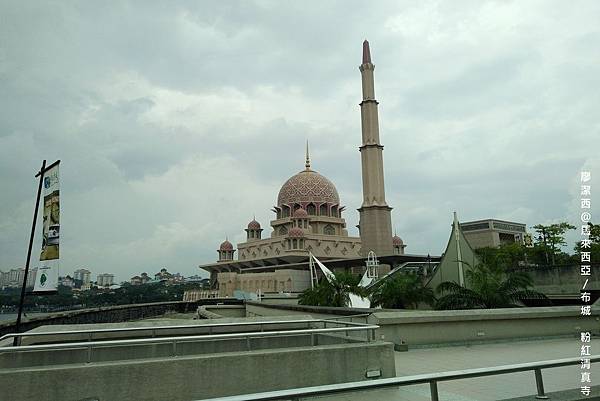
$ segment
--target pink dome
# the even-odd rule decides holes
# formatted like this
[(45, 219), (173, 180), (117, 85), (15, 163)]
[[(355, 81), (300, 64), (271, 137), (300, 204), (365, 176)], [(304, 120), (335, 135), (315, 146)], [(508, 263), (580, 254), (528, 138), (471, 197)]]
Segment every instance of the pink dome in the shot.
[(311, 202), (317, 204), (325, 203), (336, 204), (340, 203), (339, 195), (333, 183), (323, 176), (312, 170), (304, 170), (288, 179), (281, 188), (278, 195), (277, 206), (280, 207), (284, 204), (293, 207), (294, 204), (307, 203)]
[(290, 229), (288, 233), (288, 236), (294, 238), (303, 237), (304, 235), (304, 231), (300, 228), (298, 227), (294, 227)]
[(396, 235), (394, 235), (392, 239), (392, 242), (394, 246), (402, 246), (403, 244), (403, 240), (399, 237)]
[(250, 223), (249, 221), (247, 228), (253, 230), (257, 230), (261, 229), (260, 223), (253, 219)]
[(226, 240), (220, 245), (219, 250), (222, 251), (231, 251), (234, 249), (232, 244), (227, 240)]
[(294, 218), (304, 218), (308, 217), (308, 214), (306, 210), (302, 208), (300, 208), (296, 210), (293, 215)]

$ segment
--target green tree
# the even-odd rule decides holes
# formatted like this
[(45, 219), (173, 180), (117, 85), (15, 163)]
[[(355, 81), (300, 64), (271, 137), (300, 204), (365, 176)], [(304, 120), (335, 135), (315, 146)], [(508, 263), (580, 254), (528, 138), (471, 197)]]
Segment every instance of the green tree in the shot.
[(566, 245), (565, 234), (568, 230), (576, 229), (576, 227), (566, 222), (562, 222), (557, 224), (545, 225), (539, 224), (533, 227), (538, 235), (535, 239), (536, 241), (535, 246), (543, 248), (546, 259), (546, 264), (549, 264), (548, 255), (549, 253), (551, 256), (552, 265), (556, 265), (556, 255), (558, 254), (564, 256), (562, 252), (560, 252), (560, 247)]
[(371, 296), (371, 304), (373, 307), (380, 306), (384, 308), (395, 309), (406, 309), (408, 308), (417, 309), (419, 303), (425, 303), (429, 305), (433, 305), (435, 301), (433, 289), (424, 287), (423, 282), (420, 276), (416, 274), (399, 274), (394, 277), (386, 280), (375, 288)]
[(436, 303), (436, 309), (482, 309), (516, 307), (522, 306), (522, 299), (547, 299), (545, 295), (531, 289), (533, 283), (531, 277), (525, 272), (508, 272), (492, 268), (484, 264), (480, 264), (466, 271), (465, 276), (469, 288), (462, 287), (455, 282), (443, 282), (439, 284), (436, 290), (440, 296)]
[(298, 304), (303, 305), (340, 307), (348, 307), (350, 299), (349, 294), (354, 293), (358, 295), (364, 296), (364, 289), (358, 286), (360, 278), (356, 277), (349, 273), (343, 272), (336, 272), (331, 282), (324, 277), (322, 277), (318, 285), (313, 288), (309, 288), (300, 294)]
[(507, 269), (519, 267), (521, 262), (529, 261), (530, 258), (528, 248), (517, 242), (510, 243), (504, 243), (497, 247), (485, 247), (477, 249), (475, 251), (480, 260), (486, 265), (493, 269)]

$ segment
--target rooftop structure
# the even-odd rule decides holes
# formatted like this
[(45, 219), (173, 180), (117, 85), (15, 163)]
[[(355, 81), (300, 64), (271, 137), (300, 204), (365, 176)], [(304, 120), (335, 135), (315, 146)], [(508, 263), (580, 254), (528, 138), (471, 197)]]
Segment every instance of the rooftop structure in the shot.
[(527, 234), (525, 223), (520, 223), (494, 219), (485, 219), (461, 223), (461, 228), (470, 245), (475, 249), (485, 247), (496, 247), (506, 243), (515, 243), (524, 244), (525, 238)]

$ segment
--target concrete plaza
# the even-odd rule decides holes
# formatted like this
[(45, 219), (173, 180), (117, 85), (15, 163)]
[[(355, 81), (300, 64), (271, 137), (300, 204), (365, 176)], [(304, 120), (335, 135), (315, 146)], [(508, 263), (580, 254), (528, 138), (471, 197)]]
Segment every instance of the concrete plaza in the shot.
[[(464, 346), (412, 349), (407, 352), (395, 352), (395, 357), (397, 376), (402, 376), (513, 364), (564, 358), (579, 357), (581, 343), (578, 338), (563, 338), (559, 339), (494, 343)], [(440, 401), (473, 401), (502, 400), (531, 395), (536, 393), (536, 385), (533, 371), (527, 372), (452, 381), (438, 383)], [(429, 385), (414, 385), (396, 389), (388, 389), (344, 394), (343, 400), (356, 401), (363, 400), (396, 401), (400, 400), (421, 401), (431, 400)], [(546, 393), (571, 389), (578, 389), (580, 385), (580, 365), (542, 370)], [(600, 368), (596, 365), (592, 365), (592, 385), (600, 383)], [(310, 398), (316, 400), (338, 400), (343, 399), (339, 396), (334, 396)], [(596, 340), (592, 342), (592, 353), (600, 347), (600, 341)], [(589, 396), (588, 400), (599, 398)]]

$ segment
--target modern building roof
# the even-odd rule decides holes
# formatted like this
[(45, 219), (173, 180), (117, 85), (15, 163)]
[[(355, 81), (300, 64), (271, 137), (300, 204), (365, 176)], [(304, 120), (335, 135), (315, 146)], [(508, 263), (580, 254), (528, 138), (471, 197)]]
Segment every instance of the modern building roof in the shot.
[[(210, 271), (259, 272), (264, 272), (273, 271), (277, 269), (289, 269), (308, 270), (308, 254), (305, 252), (299, 252), (296, 254), (289, 254), (282, 256), (249, 260), (234, 260), (223, 262), (212, 263), (198, 266), (199, 268)], [(398, 255), (394, 254), (392, 255), (377, 256), (379, 263), (393, 266), (408, 262), (439, 262), (442, 256), (416, 255), (406, 254)], [(359, 258), (331, 259), (322, 258), (322, 260), (329, 269), (356, 267), (365, 265), (366, 258), (361, 257)]]

